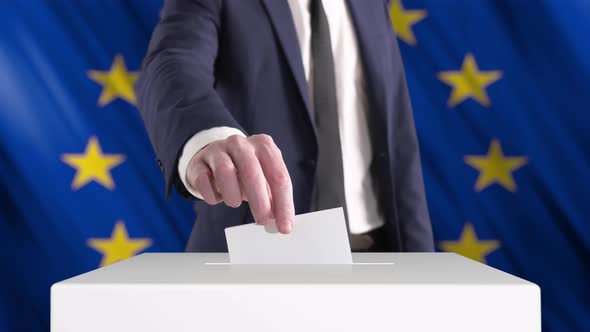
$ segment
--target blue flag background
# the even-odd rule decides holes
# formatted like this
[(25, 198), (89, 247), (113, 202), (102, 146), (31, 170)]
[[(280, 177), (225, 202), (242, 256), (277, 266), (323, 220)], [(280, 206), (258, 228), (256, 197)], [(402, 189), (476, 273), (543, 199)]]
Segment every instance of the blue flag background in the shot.
[[(428, 200), (438, 250), (457, 252), (541, 285), (544, 331), (590, 331), (590, 173), (590, 2), (583, 0), (562, 1), (494, 0), (393, 0), (389, 8), (404, 60), (419, 135)], [(0, 257), (0, 331), (49, 331), (49, 287), (55, 282), (146, 251), (182, 251), (194, 218), (191, 203), (175, 197), (165, 202), (163, 180), (137, 110), (132, 87), (161, 5), (161, 0), (51, 0), (14, 1), (0, 5)]]

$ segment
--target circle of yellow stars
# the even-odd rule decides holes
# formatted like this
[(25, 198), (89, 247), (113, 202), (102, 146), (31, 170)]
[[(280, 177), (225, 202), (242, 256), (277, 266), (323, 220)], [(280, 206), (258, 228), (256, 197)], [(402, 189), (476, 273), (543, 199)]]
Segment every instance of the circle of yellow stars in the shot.
[[(504, 73), (499, 70), (481, 70), (473, 53), (467, 53), (464, 57), (460, 68), (456, 70), (441, 71), (436, 75), (437, 79), (451, 88), (450, 94), (447, 102), (448, 107), (453, 108), (468, 100), (472, 100), (486, 108), (491, 107), (491, 101), (487, 91), (488, 87), (502, 79)], [(480, 192), (493, 185), (497, 185), (511, 193), (517, 192), (517, 185), (512, 174), (527, 164), (529, 159), (525, 156), (506, 156), (498, 139), (494, 138), (489, 145), (487, 155), (466, 155), (463, 162), (478, 171), (479, 175), (474, 183), (474, 191)], [(480, 239), (476, 233), (475, 228), (471, 223), (465, 223), (458, 240), (454, 241), (440, 241), (439, 246), (440, 250), (455, 252), (486, 264), (486, 256), (498, 249), (501, 245), (499, 241)], [(414, 30), (415, 26), (427, 18), (428, 12), (422, 9), (408, 9), (403, 5), (402, 0), (391, 0), (389, 7), (389, 12), (392, 24), (397, 37), (406, 44), (413, 47), (417, 46), (418, 42)]]
[[(491, 103), (486, 88), (502, 78), (502, 72), (497, 70), (484, 71), (480, 70), (473, 54), (469, 53), (465, 57), (460, 69), (455, 71), (440, 71), (436, 77), (452, 89), (447, 103), (449, 107), (454, 107), (471, 98), (484, 107), (490, 107)], [(69, 153), (62, 155), (61, 160), (76, 170), (71, 186), (74, 192), (94, 181), (109, 190), (114, 190), (115, 184), (110, 171), (124, 162), (126, 156), (119, 154), (104, 154), (97, 137), (93, 136), (89, 139), (84, 152), (79, 154)], [(477, 170), (479, 174), (474, 187), (476, 191), (481, 191), (496, 183), (510, 192), (515, 192), (517, 188), (512, 173), (527, 164), (527, 158), (522, 156), (514, 157), (506, 157), (498, 140), (494, 139), (490, 144), (487, 155), (469, 155), (464, 158), (465, 163)], [(109, 70), (104, 71), (96, 70), (87, 71), (88, 77), (103, 88), (98, 99), (98, 105), (103, 107), (117, 99), (121, 99), (133, 105), (137, 104), (133, 86), (137, 79), (137, 73), (129, 71), (122, 56), (116, 55)], [(88, 240), (88, 246), (102, 254), (101, 267), (133, 256), (151, 246), (152, 242), (149, 238), (130, 238), (123, 221), (117, 221), (110, 238), (93, 238)], [(479, 239), (472, 224), (466, 223), (457, 241), (441, 241), (439, 245), (440, 249), (458, 253), (466, 257), (485, 263), (485, 257), (500, 247), (500, 241)], [(417, 40), (413, 30), (414, 26), (425, 19), (428, 15), (427, 11), (419, 9), (406, 9), (400, 0), (391, 0), (389, 10), (392, 24), (397, 37), (410, 46), (417, 46)]]

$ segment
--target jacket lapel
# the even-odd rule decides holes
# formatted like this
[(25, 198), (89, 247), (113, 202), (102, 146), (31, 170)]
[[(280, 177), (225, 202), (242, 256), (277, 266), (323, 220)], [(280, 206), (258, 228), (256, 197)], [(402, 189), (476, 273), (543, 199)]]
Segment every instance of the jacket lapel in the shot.
[(308, 87), (305, 76), (301, 53), (291, 11), (287, 1), (273, 0), (261, 0), (265, 7), (288, 63), (291, 71), (295, 80), (300, 94), (304, 101), (307, 113), (313, 124), (313, 118), (310, 105), (310, 99), (308, 91)]
[(349, 9), (356, 30), (358, 43), (367, 85), (366, 87), (370, 105), (376, 117), (373, 121), (379, 131), (379, 134), (385, 134), (387, 121), (387, 102), (388, 98), (387, 87), (387, 83), (383, 74), (391, 66), (386, 61), (390, 59), (390, 53), (383, 49), (386, 42), (383, 39), (387, 36), (377, 27), (384, 18), (384, 7), (380, 6), (382, 1), (348, 0)]

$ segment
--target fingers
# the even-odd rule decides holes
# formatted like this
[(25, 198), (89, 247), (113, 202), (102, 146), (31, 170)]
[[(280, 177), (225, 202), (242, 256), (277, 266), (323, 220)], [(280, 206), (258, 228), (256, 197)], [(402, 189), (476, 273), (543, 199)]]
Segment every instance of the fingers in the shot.
[(225, 139), (211, 143), (196, 154), (189, 164), (189, 169), (187, 174), (190, 185), (196, 188), (208, 204), (217, 204), (222, 201), (230, 207), (239, 207), (242, 201), (248, 201), (251, 210), (256, 222), (260, 224), (266, 224), (270, 222), (276, 222), (277, 228), (281, 233), (288, 233), (293, 229), (294, 209), (292, 183), (281, 153), (269, 135), (256, 135), (246, 138), (236, 134)]
[(273, 219), (270, 200), (266, 185), (266, 181), (259, 162), (255, 154), (254, 147), (250, 144), (246, 138), (239, 136), (230, 136), (227, 140), (227, 150), (233, 161), (239, 177), (242, 191), (249, 203), (253, 215), (257, 223), (264, 224), (271, 222)]
[(282, 233), (288, 233), (292, 230), (294, 217), (294, 210), (292, 186), (291, 180), (286, 166), (283, 160), (281, 152), (269, 136), (264, 135), (260, 135), (252, 138), (258, 140), (256, 147), (256, 153), (266, 179), (272, 199), (272, 210), (278, 230)]
[(225, 204), (231, 207), (237, 207), (241, 205), (242, 199), (242, 195), (238, 181), (236, 172), (236, 168), (232, 160), (228, 154), (221, 152), (210, 156), (207, 161), (211, 169), (222, 199)]
[[(217, 191), (215, 182), (211, 171), (209, 167), (202, 161), (197, 161), (194, 165), (194, 169), (190, 172), (188, 176), (189, 184), (197, 190), (208, 204), (213, 205), (220, 203), (222, 200), (221, 196)], [(193, 179), (190, 175), (194, 175)]]

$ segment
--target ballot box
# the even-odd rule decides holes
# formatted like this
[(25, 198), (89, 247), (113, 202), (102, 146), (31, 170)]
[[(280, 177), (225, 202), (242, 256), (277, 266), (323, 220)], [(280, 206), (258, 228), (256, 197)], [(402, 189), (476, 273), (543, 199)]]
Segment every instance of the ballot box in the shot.
[(242, 331), (269, 332), (358, 332), (389, 331), (518, 332), (541, 331), (540, 290), (535, 284), (455, 254), (447, 253), (354, 253), (352, 265), (231, 265), (226, 254), (184, 253), (151, 253), (142, 255), (54, 284), (51, 290), (51, 332), (58, 332), (200, 332), (238, 332)]

